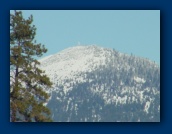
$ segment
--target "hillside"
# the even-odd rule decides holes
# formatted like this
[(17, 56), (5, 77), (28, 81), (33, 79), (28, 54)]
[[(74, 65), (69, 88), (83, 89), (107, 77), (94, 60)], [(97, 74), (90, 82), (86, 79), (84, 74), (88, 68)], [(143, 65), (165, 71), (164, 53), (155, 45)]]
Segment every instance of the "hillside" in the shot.
[(46, 105), (52, 110), (52, 117), (55, 122), (140, 122), (160, 122), (160, 67), (155, 63), (147, 59), (121, 53), (115, 50), (99, 47), (95, 45), (91, 45), (89, 46), (77, 46), (66, 49), (58, 53), (39, 60), (42, 68), (50, 78), (53, 83), (53, 88), (47, 90), (51, 97), (50, 98)]

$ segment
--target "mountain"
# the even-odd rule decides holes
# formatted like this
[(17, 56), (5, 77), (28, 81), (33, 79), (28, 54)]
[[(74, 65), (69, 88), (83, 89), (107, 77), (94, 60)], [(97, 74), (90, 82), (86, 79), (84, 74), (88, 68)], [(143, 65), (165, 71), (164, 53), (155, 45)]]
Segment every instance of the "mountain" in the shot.
[(88, 46), (77, 46), (68, 48), (56, 54), (48, 56), (40, 60), (41, 66), (40, 66), (50, 78), (53, 83), (53, 88), (45, 90), (51, 95), (49, 100), (45, 105), (51, 109), (52, 117), (55, 122), (160, 122), (160, 67), (154, 62), (147, 59), (121, 53), (115, 50), (105, 48), (94, 45), (90, 45)]

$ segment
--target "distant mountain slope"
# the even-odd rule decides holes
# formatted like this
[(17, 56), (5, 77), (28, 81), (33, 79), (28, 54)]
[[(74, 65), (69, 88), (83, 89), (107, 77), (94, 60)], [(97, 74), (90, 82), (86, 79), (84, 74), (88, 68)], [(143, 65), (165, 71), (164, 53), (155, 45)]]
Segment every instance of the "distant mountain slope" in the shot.
[(131, 55), (124, 54), (117, 51), (100, 47), (93, 45), (88, 46), (77, 46), (66, 49), (56, 54), (44, 58), (40, 60), (41, 64), (41, 67), (51, 79), (54, 84), (52, 89), (47, 90), (52, 95), (47, 105), (51, 110), (54, 121), (61, 122), (118, 122), (139, 122), (137, 121), (146, 122), (160, 122), (160, 67), (153, 62), (147, 59), (141, 58)]

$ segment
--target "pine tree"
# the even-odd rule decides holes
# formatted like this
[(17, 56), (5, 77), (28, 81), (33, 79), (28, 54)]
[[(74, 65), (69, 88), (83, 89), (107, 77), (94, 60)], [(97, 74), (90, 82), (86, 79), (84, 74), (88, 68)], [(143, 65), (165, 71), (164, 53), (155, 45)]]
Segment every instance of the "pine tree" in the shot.
[(32, 14), (28, 19), (24, 19), (21, 11), (14, 11), (14, 14), (10, 14), (10, 120), (13, 122), (19, 121), (32, 122), (47, 122), (52, 121), (50, 117), (50, 111), (44, 104), (50, 96), (45, 92), (46, 89), (51, 87), (52, 84), (49, 79), (39, 67), (40, 63), (34, 58), (38, 57), (42, 57), (41, 56), (48, 51), (44, 46), (45, 45), (37, 44), (34, 38), (36, 34), (36, 28), (33, 24), (32, 26), (33, 18)]

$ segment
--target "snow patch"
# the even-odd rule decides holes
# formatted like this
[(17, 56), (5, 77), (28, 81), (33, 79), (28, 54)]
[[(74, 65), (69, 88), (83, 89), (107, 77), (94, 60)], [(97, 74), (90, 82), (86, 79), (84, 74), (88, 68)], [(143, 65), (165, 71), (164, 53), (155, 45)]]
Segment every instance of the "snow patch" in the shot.
[(138, 83), (145, 83), (147, 81), (144, 79), (139, 77), (135, 77), (134, 75), (134, 80)]
[(149, 113), (149, 110), (148, 112), (150, 105), (150, 103), (151, 102), (147, 101), (144, 108), (144, 112)]

